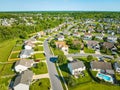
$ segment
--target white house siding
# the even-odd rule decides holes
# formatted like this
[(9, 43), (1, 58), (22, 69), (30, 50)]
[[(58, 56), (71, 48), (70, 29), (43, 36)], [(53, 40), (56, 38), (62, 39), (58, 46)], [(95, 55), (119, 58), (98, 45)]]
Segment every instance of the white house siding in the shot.
[(29, 85), (23, 84), (19, 83), (21, 84), (19, 84), (15, 86), (14, 85), (14, 90), (29, 90)]

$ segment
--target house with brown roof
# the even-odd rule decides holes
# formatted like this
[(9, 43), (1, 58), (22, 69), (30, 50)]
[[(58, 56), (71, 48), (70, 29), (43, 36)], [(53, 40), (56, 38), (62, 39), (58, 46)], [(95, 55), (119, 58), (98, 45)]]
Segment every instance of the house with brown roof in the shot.
[(58, 48), (64, 51), (68, 52), (68, 45), (66, 45), (65, 41), (58, 41), (56, 42), (55, 43), (57, 48)]
[(90, 33), (85, 33), (84, 36), (84, 40), (91, 40), (92, 38), (92, 34)]
[(94, 49), (95, 50), (99, 50), (100, 49), (99, 42), (91, 40), (87, 41), (87, 47), (90, 48)]
[(104, 42), (103, 45), (106, 49), (115, 50), (116, 50), (116, 48), (113, 43), (108, 42)]

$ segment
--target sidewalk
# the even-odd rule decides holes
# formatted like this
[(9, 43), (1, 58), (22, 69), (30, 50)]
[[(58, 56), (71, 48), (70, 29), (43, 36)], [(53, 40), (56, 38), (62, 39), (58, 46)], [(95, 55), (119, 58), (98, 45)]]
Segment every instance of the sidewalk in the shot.
[(33, 79), (40, 79), (45, 78), (49, 78), (49, 74), (47, 73), (48, 74), (43, 74), (35, 75), (34, 74)]

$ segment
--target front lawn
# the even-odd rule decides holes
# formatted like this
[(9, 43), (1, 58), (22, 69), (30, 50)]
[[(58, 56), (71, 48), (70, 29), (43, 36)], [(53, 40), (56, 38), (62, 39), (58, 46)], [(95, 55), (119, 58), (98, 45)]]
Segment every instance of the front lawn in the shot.
[(45, 57), (43, 53), (37, 53), (34, 55), (35, 59), (45, 59)]
[(81, 50), (70, 49), (69, 47), (69, 53), (79, 53), (80, 51)]
[(33, 67), (31, 69), (33, 72), (34, 73), (37, 75), (39, 74), (43, 74), (48, 73), (47, 67), (46, 64), (47, 63), (41, 62), (37, 64)]
[(34, 51), (43, 51), (43, 46), (36, 46), (35, 48), (34, 46)]
[(45, 79), (41, 79), (37, 81), (31, 85), (30, 86), (30, 90), (50, 90), (50, 80), (47, 78), (43, 78)]
[(95, 53), (95, 50), (87, 48), (88, 47), (84, 47), (84, 52), (87, 53)]
[(54, 54), (55, 55), (64, 54), (63, 51), (59, 50), (61, 49), (55, 48), (51, 48)]

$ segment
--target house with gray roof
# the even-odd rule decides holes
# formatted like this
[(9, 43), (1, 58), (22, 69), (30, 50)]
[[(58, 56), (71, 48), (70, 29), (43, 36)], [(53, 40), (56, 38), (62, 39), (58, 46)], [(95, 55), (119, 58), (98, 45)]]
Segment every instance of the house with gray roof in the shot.
[(112, 66), (110, 62), (96, 61), (91, 61), (90, 63), (91, 69), (94, 71), (98, 71), (99, 73), (102, 69), (103, 70), (107, 73), (110, 74), (114, 74), (114, 72), (112, 68)]
[(81, 61), (76, 60), (74, 61), (73, 61), (69, 63), (68, 64), (69, 71), (70, 71), (72, 75), (81, 74), (79, 73), (85, 70), (85, 66), (83, 62)]
[(17, 76), (14, 82), (13, 89), (16, 90), (29, 90), (29, 86), (32, 80), (33, 74), (33, 72), (28, 70), (27, 70), (23, 72)]
[(23, 71), (27, 70), (27, 69), (32, 67), (34, 63), (34, 60), (30, 60), (22, 59), (18, 61), (15, 63), (15, 71), (21, 73)]
[(20, 58), (27, 58), (31, 57), (32, 54), (34, 54), (34, 50), (32, 49), (26, 49), (22, 50), (20, 54)]
[(115, 71), (120, 73), (120, 62), (115, 62), (113, 66), (114, 66)]

